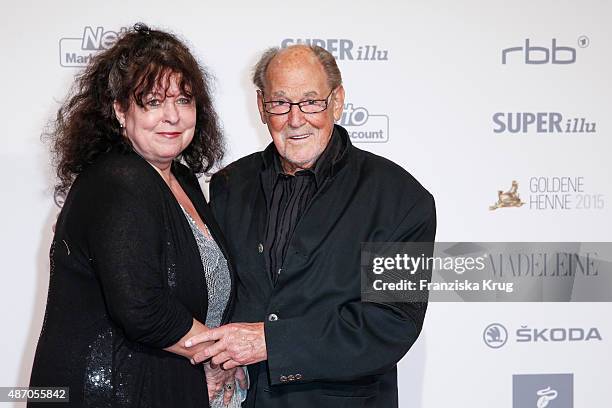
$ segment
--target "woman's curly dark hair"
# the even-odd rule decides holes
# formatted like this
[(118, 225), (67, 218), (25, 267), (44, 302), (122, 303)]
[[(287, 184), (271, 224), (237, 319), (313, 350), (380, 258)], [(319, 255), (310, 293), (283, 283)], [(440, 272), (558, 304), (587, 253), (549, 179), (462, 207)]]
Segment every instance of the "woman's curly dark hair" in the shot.
[(122, 110), (126, 111), (132, 102), (142, 107), (144, 97), (163, 81), (168, 74), (178, 74), (180, 90), (194, 99), (196, 107), (196, 125), (193, 140), (177, 159), (182, 159), (196, 175), (210, 170), (223, 156), (224, 148), (222, 132), (211, 99), (208, 73), (198, 63), (187, 47), (174, 35), (150, 28), (140, 22), (120, 37), (112, 47), (94, 56), (82, 73), (78, 76), (66, 101), (61, 107), (48, 135), (51, 142), (51, 148), (58, 179), (55, 189), (56, 198), (65, 196), (76, 176), (85, 170), (101, 154), (116, 148), (127, 150), (131, 149), (129, 140), (122, 135), (122, 130), (114, 112), (113, 103), (117, 102)]

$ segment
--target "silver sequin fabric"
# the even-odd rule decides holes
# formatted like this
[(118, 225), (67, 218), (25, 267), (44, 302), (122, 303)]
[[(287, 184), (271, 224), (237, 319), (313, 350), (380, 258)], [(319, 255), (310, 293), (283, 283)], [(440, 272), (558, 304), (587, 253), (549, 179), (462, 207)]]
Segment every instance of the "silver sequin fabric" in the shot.
[[(181, 207), (188, 221), (198, 247), (205, 275), (208, 293), (208, 309), (205, 325), (210, 328), (217, 327), (221, 324), (223, 311), (225, 310), (229, 298), (231, 287), (231, 280), (227, 261), (213, 238), (203, 233), (194, 220), (182, 206)], [(233, 386), (235, 391), (229, 405), (223, 405), (223, 392), (220, 392), (217, 396), (211, 403), (211, 408), (240, 408), (242, 403), (246, 398), (246, 390), (241, 389), (236, 381)], [(248, 378), (247, 368), (241, 367), (245, 372)]]
[(217, 327), (221, 324), (223, 313), (229, 300), (231, 285), (230, 275), (227, 262), (216, 242), (199, 228), (194, 220), (182, 206), (181, 207), (188, 221), (195, 239), (197, 243), (204, 271), (208, 294), (208, 308), (205, 325), (210, 328)]

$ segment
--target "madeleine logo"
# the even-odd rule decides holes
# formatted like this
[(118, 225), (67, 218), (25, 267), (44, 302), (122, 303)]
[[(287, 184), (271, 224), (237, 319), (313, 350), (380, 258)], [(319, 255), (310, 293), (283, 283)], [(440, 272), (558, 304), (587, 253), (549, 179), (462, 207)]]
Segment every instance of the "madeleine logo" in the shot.
[(518, 192), (518, 184), (516, 180), (512, 180), (511, 188), (508, 191), (504, 192), (502, 190), (498, 190), (498, 201), (493, 205), (489, 207), (489, 210), (495, 210), (499, 208), (514, 207), (520, 207), (525, 204), (520, 198)]

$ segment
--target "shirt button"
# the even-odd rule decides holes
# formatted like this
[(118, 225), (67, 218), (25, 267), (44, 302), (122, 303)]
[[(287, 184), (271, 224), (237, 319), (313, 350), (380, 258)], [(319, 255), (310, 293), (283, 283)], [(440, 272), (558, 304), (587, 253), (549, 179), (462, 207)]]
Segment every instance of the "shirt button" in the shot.
[(283, 375), (281, 375), (280, 378), (280, 382), (285, 383), (283, 382), (287, 382), (287, 377)]
[(268, 316), (268, 320), (271, 322), (276, 321), (278, 320), (278, 316), (275, 314), (273, 313)]
[(295, 381), (295, 377), (294, 375), (290, 375), (287, 377), (288, 381), (291, 381), (289, 382), (294, 381)]
[(264, 247), (262, 243), (259, 243), (258, 246), (258, 251), (259, 253), (263, 253), (264, 249)]
[(301, 380), (302, 379), (302, 375), (298, 373), (298, 374), (295, 375), (295, 379), (297, 380)]

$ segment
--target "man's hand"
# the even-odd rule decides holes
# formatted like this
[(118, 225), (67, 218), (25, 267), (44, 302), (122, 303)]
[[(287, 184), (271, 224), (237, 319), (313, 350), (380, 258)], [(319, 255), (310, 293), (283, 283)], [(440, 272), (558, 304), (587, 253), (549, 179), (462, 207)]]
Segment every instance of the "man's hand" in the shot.
[(191, 337), (185, 343), (185, 347), (189, 348), (197, 345), (203, 342), (216, 341), (214, 344), (195, 354), (192, 359), (192, 363), (198, 363), (212, 357), (211, 362), (215, 365), (221, 365), (223, 369), (228, 370), (237, 366), (253, 364), (267, 359), (267, 352), (265, 340), (264, 325), (263, 321), (256, 323), (233, 323), (222, 326)]
[(206, 362), (204, 366), (208, 391), (209, 402), (210, 400), (211, 404), (222, 390), (224, 394), (223, 400), (224, 405), (229, 404), (235, 391), (235, 382), (238, 381), (240, 387), (243, 389), (247, 389), (247, 381), (243, 368), (235, 368), (227, 370), (224, 370), (219, 366)]

